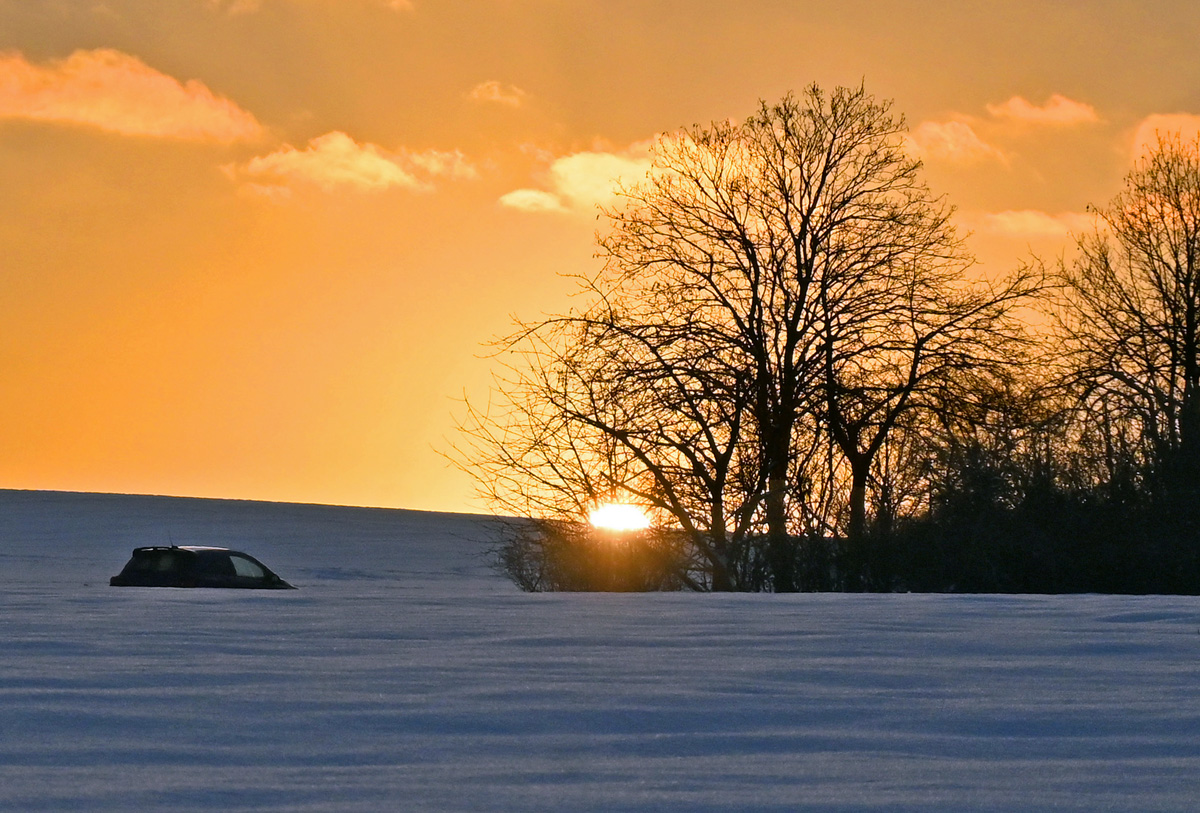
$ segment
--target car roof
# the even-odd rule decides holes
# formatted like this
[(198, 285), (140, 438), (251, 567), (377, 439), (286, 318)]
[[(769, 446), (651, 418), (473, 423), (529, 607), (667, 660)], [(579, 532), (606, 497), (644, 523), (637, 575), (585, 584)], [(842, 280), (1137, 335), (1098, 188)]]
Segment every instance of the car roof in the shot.
[(210, 546), (181, 546), (171, 545), (169, 546), (148, 546), (138, 547), (134, 549), (134, 553), (146, 551), (161, 551), (180, 550), (192, 552), (215, 551), (234, 553), (238, 552), (227, 548)]

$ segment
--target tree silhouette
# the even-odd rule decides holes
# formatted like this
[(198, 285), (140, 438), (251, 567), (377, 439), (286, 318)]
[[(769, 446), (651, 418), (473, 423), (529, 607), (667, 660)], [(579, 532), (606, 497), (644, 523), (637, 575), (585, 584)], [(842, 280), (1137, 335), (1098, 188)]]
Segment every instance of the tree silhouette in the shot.
[(1067, 348), (1069, 371), (1094, 422), (1104, 427), (1110, 460), (1131, 448), (1144, 463), (1176, 484), (1196, 488), (1200, 463), (1200, 141), (1185, 143), (1177, 136), (1160, 135), (1156, 145), (1126, 178), (1125, 189), (1105, 207), (1094, 209), (1099, 225), (1078, 240), (1078, 255), (1060, 268), (1065, 294), (1058, 313), (1062, 344)]
[(861, 542), (868, 527), (867, 488), (885, 447), (898, 425), (916, 426), (918, 413), (940, 408), (1004, 363), (1004, 349), (1020, 339), (1010, 311), (1038, 287), (1029, 269), (995, 286), (968, 281), (970, 261), (948, 220), (952, 211), (919, 180), (920, 164), (904, 153), (904, 123), (860, 87), (825, 92), (813, 85), (799, 98), (790, 95), (739, 123), (719, 122), (662, 138), (655, 149), (653, 169), (643, 182), (624, 190), (600, 240), (603, 270), (579, 281), (586, 305), (576, 312), (521, 325), (501, 345), (512, 361), (497, 383), (492, 409), (470, 410), (464, 426), (472, 443), (466, 462), (496, 505), (520, 514), (578, 522), (589, 504), (625, 495), (655, 508), (662, 523), (682, 529), (694, 555), (682, 557), (680, 582), (712, 589), (809, 589), (833, 583), (821, 555), (839, 535)]

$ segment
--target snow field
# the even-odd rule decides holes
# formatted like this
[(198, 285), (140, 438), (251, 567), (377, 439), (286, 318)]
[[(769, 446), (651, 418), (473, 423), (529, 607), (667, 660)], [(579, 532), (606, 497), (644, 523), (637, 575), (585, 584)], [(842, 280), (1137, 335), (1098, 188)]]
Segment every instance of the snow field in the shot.
[[(1200, 600), (1182, 597), (521, 594), (486, 566), (491, 527), (480, 517), (234, 502), (0, 492), (0, 810), (357, 811), (429, 810), (562, 811), (1188, 811), (1200, 809)], [(200, 591), (107, 587), (134, 545), (160, 543), (168, 532), (177, 544), (222, 544), (246, 550), (302, 589), (295, 591)]]

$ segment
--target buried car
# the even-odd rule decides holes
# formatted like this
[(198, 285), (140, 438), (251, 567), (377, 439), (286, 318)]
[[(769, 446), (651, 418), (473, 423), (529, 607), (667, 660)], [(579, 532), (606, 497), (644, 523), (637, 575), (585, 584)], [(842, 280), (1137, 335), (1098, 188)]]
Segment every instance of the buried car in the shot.
[(296, 589), (256, 559), (244, 553), (224, 548), (199, 546), (172, 546), (135, 547), (132, 557), (119, 574), (110, 579), (110, 586), (241, 588), (276, 589)]

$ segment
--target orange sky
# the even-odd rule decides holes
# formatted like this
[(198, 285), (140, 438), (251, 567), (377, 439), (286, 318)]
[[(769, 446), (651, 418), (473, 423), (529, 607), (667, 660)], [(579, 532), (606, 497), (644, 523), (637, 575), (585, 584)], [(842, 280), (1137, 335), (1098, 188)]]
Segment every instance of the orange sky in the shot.
[(613, 178), (643, 172), (647, 140), (682, 125), (747, 115), (756, 103), (808, 85), (864, 84), (906, 115), (931, 186), (948, 195), (986, 270), (1002, 272), (1031, 251), (1053, 256), (1085, 221), (1085, 207), (1115, 195), (1139, 142), (1157, 127), (1200, 131), (1200, 6), (1192, 2), (916, 2), (912, 0), (641, 0), (0, 0), (0, 487), (229, 497), (452, 510), (481, 510), (469, 479), (438, 455), (453, 440), (457, 397), (486, 398), (489, 366), (480, 344), (507, 329), (510, 315), (563, 310), (572, 285), (557, 275), (592, 269), (596, 203), (607, 200)]

